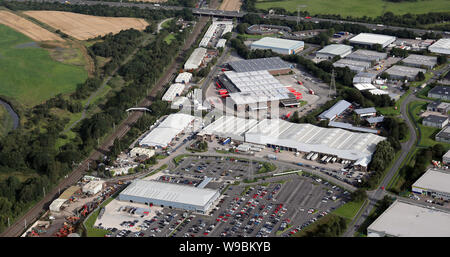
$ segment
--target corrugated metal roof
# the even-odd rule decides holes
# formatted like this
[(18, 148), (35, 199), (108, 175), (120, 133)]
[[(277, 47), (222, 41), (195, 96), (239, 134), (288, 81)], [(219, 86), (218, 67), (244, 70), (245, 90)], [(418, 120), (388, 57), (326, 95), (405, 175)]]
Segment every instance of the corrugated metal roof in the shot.
[(232, 69), (237, 72), (247, 72), (254, 71), (269, 70), (267, 71), (273, 70), (277, 70), (290, 69), (291, 65), (288, 63), (284, 61), (279, 57), (271, 57), (269, 58), (263, 58), (244, 60), (237, 61), (231, 62), (229, 64)]
[(368, 107), (370, 108), (366, 108), (356, 109), (354, 110), (356, 114), (357, 113), (359, 115), (361, 114), (376, 113), (376, 109), (373, 107)]
[(339, 115), (352, 105), (348, 102), (344, 100), (341, 100), (339, 101), (329, 109), (320, 114), (318, 117), (322, 119), (333, 119), (338, 115)]
[(366, 119), (370, 124), (382, 122), (384, 121), (384, 116), (379, 116), (377, 117), (371, 117)]
[(332, 44), (324, 47), (324, 48), (317, 52), (317, 53), (326, 54), (337, 55), (341, 55), (347, 53), (347, 52), (352, 50), (353, 47), (351, 46), (346, 45), (342, 44)]
[(135, 180), (124, 190), (120, 193), (119, 198), (123, 195), (141, 197), (146, 198), (180, 203), (193, 205), (198, 206), (203, 206), (209, 202), (218, 191), (218, 190), (200, 188), (191, 186), (168, 183), (154, 181), (142, 180)]
[(264, 37), (256, 41), (251, 44), (252, 47), (266, 47), (282, 49), (288, 49), (292, 50), (302, 46), (304, 45), (304, 41), (291, 40), (278, 38), (268, 37)]

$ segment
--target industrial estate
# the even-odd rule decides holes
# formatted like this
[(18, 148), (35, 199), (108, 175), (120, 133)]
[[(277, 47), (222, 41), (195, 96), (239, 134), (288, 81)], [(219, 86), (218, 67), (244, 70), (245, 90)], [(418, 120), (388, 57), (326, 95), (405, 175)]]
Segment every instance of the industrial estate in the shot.
[(389, 21), (374, 23), (361, 19), (356, 24), (352, 17), (333, 20), (318, 14), (313, 17), (306, 10), (256, 9), (254, 1), (200, 1), (189, 6), (173, 1), (156, 1), (133, 3), (105, 2), (101, 5), (85, 4), (91, 1), (33, 2), (11, 1), (1, 2), (0, 19), (0, 103), (0, 168), (0, 232), (6, 237), (380, 237), (450, 237), (450, 94), (450, 36), (448, 32), (449, 12), (440, 13), (439, 27), (430, 22), (428, 30), (405, 23)]

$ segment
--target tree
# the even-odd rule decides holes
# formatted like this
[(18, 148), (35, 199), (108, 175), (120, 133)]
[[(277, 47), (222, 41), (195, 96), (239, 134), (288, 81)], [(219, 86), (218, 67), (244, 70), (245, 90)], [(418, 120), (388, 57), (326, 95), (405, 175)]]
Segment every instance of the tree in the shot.
[(421, 81), (425, 80), (425, 76), (423, 72), (421, 71), (417, 74), (417, 78), (415, 78), (419, 81)]
[(232, 35), (232, 32), (228, 32), (221, 37), (227, 40), (231, 39)]
[(356, 191), (352, 192), (350, 196), (352, 200), (353, 201), (357, 202), (361, 202), (367, 199), (367, 194), (365, 190), (361, 189), (357, 189)]
[(433, 154), (432, 154), (435, 159), (439, 159), (444, 155), (445, 151), (445, 147), (441, 144), (437, 144), (433, 146), (432, 149)]
[(382, 72), (380, 76), (380, 78), (385, 79), (390, 79), (390, 75), (388, 73), (384, 72)]
[(447, 61), (447, 57), (443, 55), (439, 55), (437, 59), (437, 63), (438, 65), (445, 64)]

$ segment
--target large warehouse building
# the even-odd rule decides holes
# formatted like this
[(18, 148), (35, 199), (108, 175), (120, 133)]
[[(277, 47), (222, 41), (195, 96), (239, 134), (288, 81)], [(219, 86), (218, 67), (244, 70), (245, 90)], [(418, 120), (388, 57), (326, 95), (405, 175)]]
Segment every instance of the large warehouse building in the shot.
[(412, 192), (419, 194), (430, 196), (441, 199), (446, 200), (450, 200), (450, 173), (444, 170), (428, 169), (412, 186)]
[(428, 50), (433, 53), (443, 54), (450, 55), (450, 38), (442, 38), (444, 39), (440, 39), (433, 44), (434, 45), (429, 46)]
[(342, 58), (352, 53), (352, 48), (354, 47), (342, 44), (332, 44), (326, 46), (322, 49), (320, 51), (316, 52), (316, 57), (322, 59), (331, 59), (335, 57), (335, 56), (339, 56)]
[(184, 65), (184, 69), (187, 70), (193, 70), (198, 69), (203, 62), (204, 57), (206, 56), (207, 50), (206, 48), (201, 47), (195, 49)]
[(428, 93), (428, 97), (433, 98), (435, 98), (445, 100), (450, 100), (450, 87), (448, 86), (434, 86)]
[(408, 80), (415, 80), (419, 72), (422, 72), (424, 75), (427, 71), (424, 69), (399, 65), (394, 65), (385, 71), (390, 77), (390, 79), (402, 80), (406, 78)]
[(268, 147), (278, 147), (282, 150), (296, 151), (305, 153), (314, 152), (336, 157), (342, 159), (353, 161), (366, 160), (361, 166), (367, 166), (375, 149), (377, 144), (386, 138), (374, 134), (364, 133), (357, 133), (337, 128), (325, 128), (319, 127), (309, 124), (297, 124), (278, 119), (264, 119), (255, 126), (245, 133), (245, 141), (251, 143), (270, 146)]
[(366, 61), (362, 61), (347, 59), (341, 59), (333, 63), (334, 68), (335, 67), (339, 67), (343, 68), (348, 67), (351, 71), (358, 72), (362, 72), (371, 67), (371, 63)]
[(173, 101), (175, 97), (180, 96), (183, 91), (185, 87), (185, 85), (180, 83), (175, 83), (174, 85), (173, 83), (165, 93), (162, 98), (163, 101)]
[[(282, 102), (284, 100), (296, 100), (296, 96), (292, 93), (280, 82), (267, 71), (263, 70), (264, 71), (241, 72), (225, 71), (223, 76), (219, 76), (220, 83), (228, 90), (230, 98), (238, 109), (242, 107), (246, 108), (248, 106), (250, 110), (267, 109), (269, 104)], [(299, 101), (293, 101), (298, 105)]]
[(387, 53), (384, 53), (375, 51), (360, 49), (357, 50), (346, 57), (346, 59), (356, 60), (359, 61), (373, 62), (378, 62), (383, 59), (386, 59), (387, 57)]
[(213, 203), (219, 198), (220, 194), (219, 190), (208, 189), (176, 184), (162, 182), (142, 180), (136, 180), (118, 195), (118, 200), (123, 201), (134, 202), (149, 205), (155, 205), (163, 207), (175, 208), (202, 213), (206, 213)]
[(450, 213), (435, 209), (396, 200), (393, 204), (374, 221), (367, 229), (368, 237), (450, 237)]
[(349, 42), (352, 44), (358, 45), (373, 46), (377, 44), (381, 45), (384, 48), (395, 41), (397, 37), (391, 36), (378, 34), (366, 33), (361, 33), (356, 36), (350, 39)]
[(293, 66), (290, 64), (284, 61), (279, 57), (271, 57), (267, 58), (252, 59), (236, 61), (228, 63), (228, 64), (234, 71), (239, 72), (245, 72), (260, 71), (265, 70), (269, 72), (270, 74), (275, 75), (286, 74), (292, 71)]
[(418, 55), (414, 54), (410, 54), (408, 57), (402, 60), (403, 64), (408, 66), (417, 67), (421, 68), (424, 67), (428, 69), (432, 69), (436, 64), (437, 66), (437, 57), (435, 56)]
[(140, 146), (152, 147), (157, 148), (164, 148), (168, 146), (172, 140), (190, 125), (194, 121), (195, 117), (193, 116), (181, 113), (174, 113), (176, 114), (171, 114), (167, 117), (157, 127), (152, 129), (139, 143)]
[(266, 50), (264, 49), (269, 49), (276, 53), (287, 55), (294, 54), (298, 53), (303, 50), (304, 46), (304, 42), (300, 41), (284, 39), (268, 37), (264, 37), (259, 40), (256, 41), (251, 44), (251, 48), (252, 50), (259, 49)]
[(255, 126), (259, 122), (255, 119), (246, 119), (238, 117), (232, 116), (228, 116), (224, 115), (219, 118), (205, 128), (196, 135), (202, 137), (207, 137), (211, 138), (215, 136), (219, 138), (230, 138), (233, 140), (243, 142), (245, 141), (244, 135), (246, 131)]

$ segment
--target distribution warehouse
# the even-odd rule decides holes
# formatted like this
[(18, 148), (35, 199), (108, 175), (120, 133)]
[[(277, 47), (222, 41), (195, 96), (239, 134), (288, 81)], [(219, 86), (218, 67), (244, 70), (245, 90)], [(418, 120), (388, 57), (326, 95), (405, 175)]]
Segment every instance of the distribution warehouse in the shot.
[(228, 63), (228, 64), (234, 71), (239, 72), (246, 72), (266, 70), (271, 74), (274, 75), (282, 74), (286, 74), (292, 71), (292, 65), (284, 61), (279, 57), (272, 57), (268, 58), (264, 58), (252, 59), (236, 61)]
[(342, 58), (352, 53), (352, 48), (354, 47), (342, 44), (332, 44), (326, 46), (315, 54), (317, 58), (326, 59), (331, 59), (335, 57), (335, 56), (339, 56)]
[(366, 33), (361, 33), (356, 36), (350, 39), (349, 42), (352, 44), (362, 45), (373, 46), (377, 44), (381, 45), (384, 48), (395, 41), (397, 37), (378, 34)]
[(259, 40), (254, 42), (250, 45), (252, 50), (259, 49), (271, 49), (273, 52), (287, 55), (294, 54), (298, 53), (303, 50), (304, 46), (304, 42), (300, 41), (284, 39), (268, 37), (264, 37)]
[(368, 237), (450, 237), (450, 213), (426, 207), (404, 202), (397, 200), (370, 225), (367, 229)]
[(173, 139), (185, 129), (194, 121), (195, 117), (190, 115), (179, 113), (171, 114), (160, 123), (157, 127), (152, 129), (139, 143), (140, 146), (152, 147), (156, 147), (164, 148), (168, 146)]
[(428, 169), (412, 186), (412, 191), (419, 194), (426, 195), (446, 200), (450, 199), (450, 172), (442, 170)]
[(428, 50), (433, 53), (443, 54), (450, 55), (450, 38), (442, 38), (444, 39), (440, 39), (436, 42), (433, 45), (429, 46)]
[(184, 69), (187, 70), (193, 70), (199, 68), (199, 67), (203, 62), (204, 57), (206, 56), (207, 50), (206, 48), (200, 47), (201, 48), (196, 48), (188, 59), (184, 65)]
[(202, 213), (207, 213), (207, 211), (220, 195), (218, 190), (209, 189), (169, 183), (143, 180), (135, 180), (125, 189), (118, 195), (118, 200), (122, 201), (126, 201), (146, 204), (147, 205), (155, 205), (165, 207), (194, 211)]
[[(198, 136), (208, 136), (212, 134), (224, 138), (232, 137), (236, 140), (272, 147), (278, 147), (282, 150), (296, 151), (305, 153), (314, 152), (339, 157), (337, 158), (353, 161), (359, 161), (361, 166), (366, 167), (370, 161), (377, 144), (386, 138), (373, 134), (352, 132), (342, 129), (318, 127), (310, 124), (297, 124), (278, 119), (267, 119), (257, 122), (254, 120), (243, 121), (242, 119), (226, 117), (218, 119), (200, 132)], [(236, 125), (242, 125), (251, 129), (244, 132), (244, 129), (236, 130)]]

